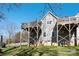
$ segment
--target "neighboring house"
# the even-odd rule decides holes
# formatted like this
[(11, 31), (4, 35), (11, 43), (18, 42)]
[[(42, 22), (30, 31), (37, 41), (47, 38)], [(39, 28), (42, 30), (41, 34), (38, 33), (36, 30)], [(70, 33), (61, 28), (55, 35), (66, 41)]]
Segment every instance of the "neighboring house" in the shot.
[[(36, 42), (40, 43), (40, 42), (44, 45), (57, 45), (55, 46), (60, 45), (72, 45), (76, 44), (74, 45), (79, 44), (78, 41), (78, 37), (79, 37), (78, 33), (77, 33), (79, 29), (76, 28), (78, 28), (79, 20), (78, 16), (79, 17), (78, 15), (70, 17), (66, 17), (62, 18), (62, 19), (54, 15), (49, 11), (40, 21), (36, 22), (31, 22), (28, 28), (28, 24), (27, 23), (23, 23), (22, 25), (22, 29), (27, 30), (27, 32), (29, 27), (30, 29), (30, 34), (31, 32), (30, 36), (31, 38), (29, 39), (33, 39), (37, 41)], [(37, 30), (37, 26), (39, 30), (39, 33)], [(37, 31), (38, 32), (38, 39), (37, 36)], [(77, 40), (77, 44), (76, 42)]]

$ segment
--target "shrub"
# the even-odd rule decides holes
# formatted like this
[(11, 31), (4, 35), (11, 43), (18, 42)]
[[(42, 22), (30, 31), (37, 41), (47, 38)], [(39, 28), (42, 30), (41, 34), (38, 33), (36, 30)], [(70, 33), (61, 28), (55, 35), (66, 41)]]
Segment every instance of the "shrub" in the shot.
[(0, 53), (2, 53), (2, 49), (0, 47)]

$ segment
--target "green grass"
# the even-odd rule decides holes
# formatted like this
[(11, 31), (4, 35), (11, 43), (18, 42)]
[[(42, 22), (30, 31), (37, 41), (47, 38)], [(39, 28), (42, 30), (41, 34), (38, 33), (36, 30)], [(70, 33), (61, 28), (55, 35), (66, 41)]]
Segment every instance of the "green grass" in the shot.
[(74, 47), (70, 46), (66, 47), (61, 47), (57, 46), (59, 47), (53, 46), (44, 46), (32, 47), (22, 46), (21, 48), (19, 47), (13, 47), (3, 48), (2, 52), (3, 50), (3, 53), (0, 53), (0, 55), (5, 56), (79, 56), (79, 47)]

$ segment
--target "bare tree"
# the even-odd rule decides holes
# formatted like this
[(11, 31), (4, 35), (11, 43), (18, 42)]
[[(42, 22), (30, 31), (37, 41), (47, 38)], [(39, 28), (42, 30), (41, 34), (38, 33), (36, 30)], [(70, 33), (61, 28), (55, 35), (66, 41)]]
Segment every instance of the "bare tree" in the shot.
[[(9, 40), (11, 40), (13, 35), (15, 35), (16, 31), (18, 28), (14, 23), (7, 23), (4, 28), (7, 32), (8, 34), (8, 45), (10, 43)], [(14, 40), (14, 42), (15, 42), (15, 41)]]
[(19, 7), (23, 4), (19, 3), (0, 3), (0, 21), (6, 19), (6, 12), (5, 14), (4, 10), (8, 12), (10, 11), (14, 11), (16, 9), (21, 8)]

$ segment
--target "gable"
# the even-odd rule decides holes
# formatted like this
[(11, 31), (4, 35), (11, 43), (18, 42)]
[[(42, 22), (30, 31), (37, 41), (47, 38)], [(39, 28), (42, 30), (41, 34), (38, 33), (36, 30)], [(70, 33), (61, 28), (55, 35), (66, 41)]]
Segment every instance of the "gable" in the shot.
[(42, 22), (51, 21), (55, 21), (56, 22), (58, 18), (59, 17), (57, 17), (50, 12), (49, 12), (42, 18)]

